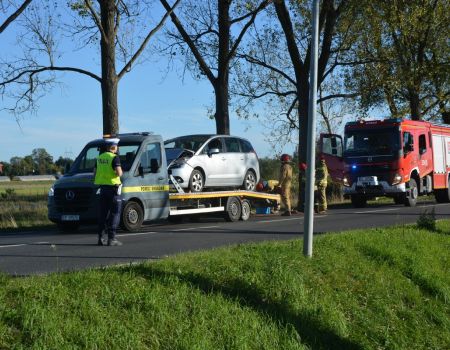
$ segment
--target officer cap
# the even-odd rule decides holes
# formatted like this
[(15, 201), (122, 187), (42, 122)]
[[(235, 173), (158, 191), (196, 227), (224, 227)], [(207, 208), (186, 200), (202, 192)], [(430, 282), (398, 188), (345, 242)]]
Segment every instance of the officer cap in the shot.
[(113, 137), (104, 137), (104, 141), (108, 147), (109, 146), (118, 145), (118, 144), (120, 140), (119, 138)]

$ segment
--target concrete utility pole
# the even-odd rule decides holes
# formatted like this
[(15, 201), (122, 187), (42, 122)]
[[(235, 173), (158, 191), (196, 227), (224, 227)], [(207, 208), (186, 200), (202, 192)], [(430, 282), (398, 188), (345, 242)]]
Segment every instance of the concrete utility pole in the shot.
[(316, 127), (316, 109), (317, 93), (318, 39), (319, 0), (313, 0), (312, 9), (312, 30), (311, 47), (310, 70), (309, 76), (310, 80), (309, 100), (308, 123), (307, 158), (307, 174), (305, 190), (306, 192), (305, 218), (304, 223), (304, 241), (303, 254), (308, 257), (312, 257), (313, 239), (314, 199), (315, 169), (315, 149)]

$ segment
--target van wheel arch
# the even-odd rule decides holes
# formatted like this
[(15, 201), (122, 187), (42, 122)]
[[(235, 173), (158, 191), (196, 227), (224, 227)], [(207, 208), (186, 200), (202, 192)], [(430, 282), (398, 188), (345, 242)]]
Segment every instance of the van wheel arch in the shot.
[(145, 217), (145, 210), (143, 204), (141, 200), (137, 198), (131, 198), (123, 205), (121, 215), (121, 221), (120, 225), (124, 230), (131, 231), (135, 231), (140, 229)]

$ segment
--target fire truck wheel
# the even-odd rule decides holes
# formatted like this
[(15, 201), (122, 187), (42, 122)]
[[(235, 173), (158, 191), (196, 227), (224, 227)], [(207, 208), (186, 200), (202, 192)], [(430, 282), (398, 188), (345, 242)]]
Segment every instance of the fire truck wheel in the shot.
[(251, 210), (251, 206), (249, 201), (245, 199), (243, 201), (242, 199), (241, 205), (242, 207), (240, 220), (245, 221), (246, 221), (250, 218)]
[(435, 190), (435, 193), (434, 191), (436, 202), (441, 203), (446, 203), (450, 202), (450, 179), (449, 177), (447, 185), (447, 189), (443, 189)]
[(141, 226), (144, 219), (144, 213), (143, 209), (140, 204), (134, 201), (128, 201), (124, 207), (122, 212), (121, 225), (125, 230), (130, 231), (134, 231), (139, 230)]
[(227, 202), (225, 210), (225, 217), (226, 221), (233, 222), (237, 221), (240, 219), (242, 210), (241, 202), (239, 198), (235, 197), (229, 197), (227, 201)]
[(351, 198), (352, 205), (356, 208), (361, 208), (366, 207), (367, 203), (367, 199), (365, 196), (361, 195), (352, 195)]
[(407, 197), (405, 201), (405, 206), (412, 207), (416, 206), (418, 195), (418, 191), (417, 184), (415, 180), (416, 179), (411, 178), (409, 182), (409, 187), (410, 195), (408, 196)]

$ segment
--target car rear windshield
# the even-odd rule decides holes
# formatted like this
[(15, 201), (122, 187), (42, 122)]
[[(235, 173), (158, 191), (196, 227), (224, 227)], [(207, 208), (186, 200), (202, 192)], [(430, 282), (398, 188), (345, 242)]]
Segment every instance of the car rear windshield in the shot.
[(164, 142), (165, 147), (166, 149), (173, 148), (178, 148), (191, 150), (195, 152), (211, 137), (208, 135), (195, 135), (193, 136), (184, 136), (171, 139)]
[[(104, 146), (104, 144), (91, 144), (82, 151), (75, 161), (70, 170), (70, 174), (85, 173), (93, 172), (97, 157), (98, 157)], [(129, 171), (132, 165), (140, 145), (140, 143), (119, 143), (119, 147), (118, 154), (121, 162), (121, 166), (123, 171)]]

